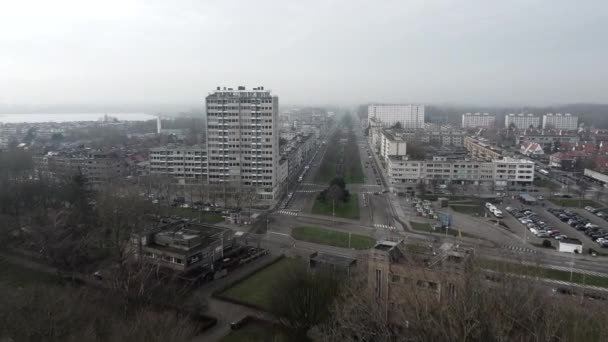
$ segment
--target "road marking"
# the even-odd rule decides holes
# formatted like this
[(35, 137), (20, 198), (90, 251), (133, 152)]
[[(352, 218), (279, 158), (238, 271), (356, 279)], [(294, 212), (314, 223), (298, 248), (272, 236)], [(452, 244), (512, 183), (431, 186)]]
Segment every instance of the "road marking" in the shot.
[(525, 253), (537, 254), (540, 253), (536, 250), (531, 249), (523, 247), (518, 246), (506, 245), (502, 245), (501, 248), (506, 249), (512, 250), (513, 251)]
[(395, 230), (397, 229), (393, 226), (388, 225), (384, 224), (374, 224), (374, 227), (377, 228), (382, 228), (390, 230)]
[(283, 210), (279, 210), (278, 213), (280, 214), (287, 215), (298, 216), (298, 211)]
[(314, 193), (322, 191), (320, 190), (298, 190), (294, 192), (298, 193)]

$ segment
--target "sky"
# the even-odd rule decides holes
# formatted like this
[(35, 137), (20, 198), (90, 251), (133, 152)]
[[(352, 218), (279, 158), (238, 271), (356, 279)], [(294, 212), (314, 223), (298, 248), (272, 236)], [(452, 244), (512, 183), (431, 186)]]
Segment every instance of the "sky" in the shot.
[(0, 0), (0, 104), (39, 104), (198, 103), (217, 86), (265, 86), (278, 95), (282, 104), (306, 105), (387, 102), (435, 104), (512, 105), (544, 105), (585, 102), (608, 103), (608, 1), (517, 0), (501, 1), (473, 0), (378, 0), (374, 1), (288, 0), (220, 1), (186, 0), (76, 0)]

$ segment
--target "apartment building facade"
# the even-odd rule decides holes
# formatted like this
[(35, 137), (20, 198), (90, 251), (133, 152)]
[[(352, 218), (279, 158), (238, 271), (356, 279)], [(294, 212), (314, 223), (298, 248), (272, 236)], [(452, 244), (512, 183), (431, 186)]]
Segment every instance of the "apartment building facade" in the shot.
[(193, 146), (163, 146), (150, 149), (149, 155), (150, 165), (149, 169), (151, 174), (167, 176), (178, 179), (182, 183), (194, 182), (198, 183), (207, 181), (208, 170), (207, 151), (206, 145), (195, 145)]
[(516, 114), (512, 113), (505, 116), (505, 128), (509, 128), (512, 124), (517, 130), (522, 130), (532, 128), (539, 128), (541, 124), (541, 119), (540, 117), (530, 113), (527, 114), (523, 113)]
[(419, 183), (432, 184), (470, 184), (474, 185), (483, 184), (492, 185), (499, 188), (506, 188), (516, 186), (532, 186), (534, 175), (534, 165), (532, 161), (509, 158), (505, 158), (489, 162), (464, 160), (449, 160), (444, 157), (435, 157), (431, 160), (410, 160), (395, 156), (389, 158), (387, 168), (391, 190), (395, 192), (410, 192), (415, 190), (415, 186)]
[(278, 181), (279, 143), (278, 97), (272, 95), (270, 91), (260, 87), (249, 90), (241, 86), (236, 89), (219, 87), (206, 97), (207, 125), (206, 129), (207, 143), (208, 173), (208, 184), (222, 185), (228, 188), (246, 188), (255, 189), (259, 200), (273, 201), (278, 197), (280, 185)]
[(392, 134), (391, 130), (383, 130), (381, 134), (380, 141), (380, 155), (387, 163), (389, 156), (406, 156), (407, 144), (403, 137), (398, 135)]
[(472, 158), (476, 160), (487, 161), (498, 159), (502, 157), (502, 151), (499, 149), (490, 145), (490, 144), (487, 140), (468, 136), (464, 138), (464, 144), (465, 149), (469, 152)]
[(35, 156), (33, 159), (34, 167), (37, 171), (51, 178), (62, 177), (68, 177), (80, 174), (86, 177), (87, 181), (91, 183), (109, 183), (126, 177), (130, 174), (125, 158), (121, 153), (112, 151), (101, 151), (86, 149), (81, 151), (65, 152), (49, 152), (43, 156)]
[(382, 123), (383, 127), (389, 127), (394, 125), (398, 122), (400, 123), (402, 128), (423, 128), (425, 120), (425, 109), (424, 105), (408, 104), (370, 104), (368, 107), (368, 120), (373, 118)]
[(491, 128), (495, 127), (496, 120), (495, 116), (488, 113), (466, 113), (462, 115), (462, 128), (466, 129), (469, 128)]
[(542, 128), (545, 129), (575, 130), (578, 128), (578, 117), (572, 115), (568, 113), (564, 114), (560, 113), (553, 114), (549, 113), (542, 116)]

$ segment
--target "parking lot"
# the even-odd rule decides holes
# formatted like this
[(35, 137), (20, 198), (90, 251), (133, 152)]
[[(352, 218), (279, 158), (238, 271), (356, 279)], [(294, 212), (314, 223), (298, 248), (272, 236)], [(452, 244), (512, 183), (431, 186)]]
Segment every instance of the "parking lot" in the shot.
[[(522, 234), (521, 237), (526, 236), (526, 241), (535, 245), (540, 246), (545, 239), (558, 241), (565, 238), (572, 238), (577, 239), (583, 242), (585, 248), (608, 248), (608, 229), (603, 228), (608, 224), (602, 219), (598, 217), (590, 220), (589, 216), (594, 215), (590, 212), (584, 213), (578, 210), (555, 207), (547, 208), (543, 207), (517, 206), (508, 206), (504, 209), (513, 216), (514, 220), (504, 219), (511, 222), (517, 222), (512, 229), (516, 234)], [(553, 247), (557, 245), (557, 242), (552, 242)]]

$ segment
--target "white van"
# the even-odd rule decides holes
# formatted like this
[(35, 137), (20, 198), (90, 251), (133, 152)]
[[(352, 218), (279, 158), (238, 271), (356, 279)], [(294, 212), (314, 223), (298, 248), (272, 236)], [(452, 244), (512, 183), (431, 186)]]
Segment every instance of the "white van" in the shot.
[(494, 214), (494, 216), (498, 218), (502, 218), (503, 216), (502, 211), (496, 208), (493, 208), (495, 209), (490, 211)]

